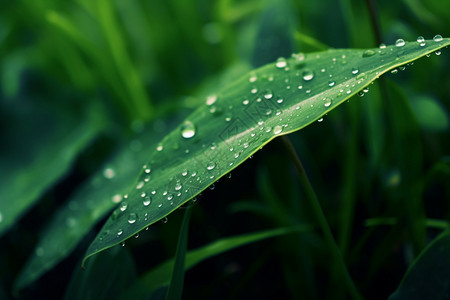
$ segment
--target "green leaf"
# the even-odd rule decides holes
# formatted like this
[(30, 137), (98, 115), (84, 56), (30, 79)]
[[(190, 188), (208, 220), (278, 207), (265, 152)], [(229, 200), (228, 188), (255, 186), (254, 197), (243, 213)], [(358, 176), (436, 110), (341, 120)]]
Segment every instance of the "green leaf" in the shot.
[(77, 268), (73, 275), (66, 291), (64, 299), (68, 300), (75, 299), (93, 300), (110, 299), (116, 299), (121, 292), (135, 280), (137, 274), (134, 261), (132, 256), (126, 248), (116, 247), (98, 256), (89, 264), (85, 270)]
[[(185, 270), (189, 269), (201, 262), (207, 259), (241, 246), (274, 237), (292, 233), (309, 231), (313, 227), (306, 225), (293, 226), (240, 235), (221, 239), (195, 250), (192, 250), (187, 253), (185, 263)], [(175, 259), (171, 259), (154, 268), (145, 274), (121, 295), (120, 299), (147, 299), (148, 295), (159, 288), (168, 285), (171, 277)]]
[[(43, 233), (39, 242), (18, 278), (15, 284), (15, 289), (19, 290), (38, 278), (68, 255), (93, 227), (99, 221), (121, 201), (129, 186), (134, 183), (134, 175), (139, 172), (140, 166), (146, 161), (147, 156), (144, 150), (155, 145), (166, 132), (159, 132), (155, 130), (153, 124), (149, 124), (142, 132), (124, 144), (110, 160), (106, 162), (104, 166), (85, 183), (69, 198), (67, 203), (53, 218)], [(180, 118), (175, 118), (164, 126), (173, 126), (174, 121)]]
[(178, 299), (182, 298), (183, 287), (184, 283), (185, 263), (187, 248), (189, 221), (192, 209), (192, 205), (189, 205), (184, 215), (183, 220), (181, 226), (175, 258), (174, 266), (170, 283), (166, 296), (166, 300)]
[(424, 95), (419, 95), (414, 98), (412, 103), (412, 108), (422, 128), (426, 130), (433, 131), (443, 131), (447, 129), (449, 124), (449, 120), (448, 115), (444, 107), (437, 101), (431, 97)]
[[(335, 50), (306, 54), (297, 54), (288, 59), (283, 59), (255, 70), (206, 99), (206, 104), (200, 107), (192, 114), (176, 129), (164, 138), (150, 156), (149, 161), (139, 176), (137, 183), (130, 191), (126, 210), (115, 210), (87, 251), (84, 261), (96, 253), (117, 244), (151, 224), (161, 219), (198, 194), (221, 177), (236, 167), (274, 138), (300, 129), (319, 119), (368, 85), (384, 73), (450, 44), (450, 38), (440, 41), (427, 40), (423, 46), (416, 42), (394, 45), (381, 49), (354, 50), (350, 49)], [(144, 205), (148, 196), (152, 204)]]
[(450, 232), (447, 231), (438, 237), (426, 247), (410, 267), (404, 277), (398, 289), (389, 298), (390, 300), (405, 299), (411, 300), (418, 299), (448, 299), (450, 294)]
[(0, 167), (2, 171), (0, 175), (0, 236), (12, 225), (39, 199), (44, 192), (68, 171), (78, 154), (103, 130), (105, 123), (102, 119), (99, 108), (92, 105), (87, 106), (80, 110), (72, 106), (63, 108), (58, 104), (38, 98), (34, 99), (21, 99), (17, 105), (12, 105), (3, 111), (1, 118), (7, 122), (9, 131), (5, 131), (0, 136), (2, 144), (9, 146), (0, 148)]

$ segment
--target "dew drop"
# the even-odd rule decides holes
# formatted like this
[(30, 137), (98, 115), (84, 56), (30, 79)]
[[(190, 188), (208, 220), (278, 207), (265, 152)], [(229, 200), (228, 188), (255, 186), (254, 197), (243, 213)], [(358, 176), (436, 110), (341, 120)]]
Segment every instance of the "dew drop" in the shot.
[(163, 145), (161, 144), (159, 144), (156, 149), (158, 152), (162, 151), (163, 149)]
[(320, 118), (316, 121), (321, 122), (323, 121), (323, 118)]
[[(112, 196), (112, 202), (114, 203), (118, 203), (122, 200), (122, 196), (119, 194), (114, 194), (116, 195)], [(0, 217), (0, 221), (1, 223), (1, 219)]]
[(128, 217), (128, 223), (131, 224), (135, 223), (137, 218), (137, 215), (134, 213), (130, 213)]
[(376, 52), (375, 51), (371, 49), (368, 49), (364, 51), (362, 57), (370, 57), (376, 54)]
[(126, 210), (128, 206), (127, 202), (122, 202), (120, 205), (120, 209), (121, 211), (125, 211)]
[(274, 96), (273, 95), (272, 91), (268, 90), (264, 92), (264, 98), (266, 99), (270, 99)]
[(335, 81), (330, 80), (328, 84), (331, 88), (332, 87), (335, 85)]
[(140, 181), (140, 183), (139, 181), (136, 187), (136, 189), (140, 189), (144, 186), (145, 182), (144, 181)]
[(165, 225), (168, 221), (168, 218), (166, 217), (165, 216), (162, 220), (162, 221)]
[(437, 50), (436, 49), (435, 54), (439, 56), (440, 54), (441, 56), (441, 50)]
[(331, 103), (331, 99), (326, 98), (324, 105), (326, 107), (330, 107), (332, 102)]
[(253, 74), (253, 75), (250, 76), (249, 81), (250, 82), (255, 82), (257, 80), (257, 76)]
[(121, 229), (119, 229), (117, 233), (117, 236), (121, 236), (123, 234), (123, 230)]
[(444, 38), (440, 35), (435, 35), (433, 38), (434, 41), (437, 42), (441, 42), (443, 39)]
[(304, 61), (305, 59), (305, 54), (303, 53), (296, 53), (292, 54), (292, 56), (295, 60), (296, 63), (299, 63)]
[(246, 100), (243, 100), (242, 104), (243, 102), (243, 105), (248, 105), (249, 104), (249, 100), (248, 99), (244, 99)]
[(209, 164), (207, 166), (207, 170), (213, 170), (215, 168), (216, 164), (213, 162), (209, 162)]
[(360, 81), (365, 80), (367, 79), (367, 75), (364, 71), (363, 73), (358, 74), (356, 78), (358, 80), (362, 80)]
[(175, 190), (179, 191), (182, 187), (181, 183), (179, 182), (177, 182), (175, 186)]
[(216, 101), (217, 100), (217, 96), (215, 95), (212, 95), (208, 96), (206, 100), (206, 104), (209, 106), (213, 105)]
[(189, 121), (185, 121), (181, 127), (181, 134), (183, 138), (188, 139), (194, 137), (196, 133), (196, 131), (195, 127), (193, 123)]
[(282, 57), (281, 57), (277, 59), (275, 66), (278, 68), (285, 68), (287, 65), (286, 59)]
[(276, 126), (275, 126), (273, 130), (274, 134), (280, 134), (282, 132), (283, 128), (282, 126), (278, 125)]
[(149, 206), (151, 203), (151, 198), (148, 196), (146, 196), (143, 201), (143, 205), (145, 206)]
[(312, 80), (314, 78), (314, 74), (312, 70), (307, 68), (303, 71), (302, 76), (303, 80), (308, 81)]
[(398, 47), (403, 47), (405, 45), (405, 41), (402, 39), (397, 39), (395, 43), (395, 46)]
[(282, 104), (284, 100), (280, 98), (280, 99), (277, 100), (277, 103), (281, 104), (281, 102)]
[(392, 70), (391, 71), (392, 74), (397, 74), (398, 73), (398, 69), (394, 69)]
[(382, 49), (386, 49), (386, 45), (383, 43), (379, 45), (379, 48)]
[(422, 45), (422, 47), (426, 45), (425, 40), (423, 36), (419, 36), (417, 39), (417, 43), (418, 42), (421, 47)]
[(359, 73), (359, 68), (355, 67), (353, 68), (352, 69), (352, 74), (355, 75)]
[(110, 168), (105, 168), (103, 171), (103, 176), (108, 179), (113, 179), (115, 177), (115, 173), (114, 169)]

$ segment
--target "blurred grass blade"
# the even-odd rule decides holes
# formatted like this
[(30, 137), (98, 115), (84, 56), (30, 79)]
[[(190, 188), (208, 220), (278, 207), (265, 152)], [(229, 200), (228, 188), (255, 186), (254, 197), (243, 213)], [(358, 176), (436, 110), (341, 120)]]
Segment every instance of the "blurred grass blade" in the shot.
[(166, 295), (166, 300), (176, 300), (182, 298), (183, 287), (184, 283), (185, 263), (187, 248), (189, 221), (193, 205), (189, 204), (184, 215), (183, 220), (181, 226), (175, 258), (174, 268), (173, 268), (171, 281)]
[(76, 114), (67, 112), (71, 110), (77, 111), (73, 106), (64, 108), (50, 100), (44, 101), (38, 99), (22, 99), (16, 103), (23, 106), (14, 108), (10, 111), (5, 109), (0, 112), (1, 120), (8, 120), (9, 133), (0, 134), (1, 143), (8, 146), (0, 148), (0, 236), (22, 216), (42, 195), (47, 189), (68, 172), (72, 164), (78, 155), (103, 129), (105, 124), (100, 115), (100, 110), (92, 105), (87, 106), (80, 112)]
[(431, 299), (437, 300), (444, 299), (448, 299), (450, 292), (450, 231), (447, 231), (436, 238), (426, 247), (409, 268), (397, 290), (388, 298), (391, 300), (410, 299), (408, 300)]
[[(246, 234), (221, 239), (198, 249), (189, 251), (186, 256), (185, 265), (185, 270), (187, 270), (199, 263), (207, 259), (241, 246), (263, 240), (269, 238), (297, 232), (305, 232), (311, 230), (312, 227), (307, 225), (299, 225), (301, 226), (296, 226), (281, 228)], [(171, 278), (175, 260), (171, 259), (152, 269), (144, 275), (133, 285), (121, 295), (120, 299), (132, 299), (136, 300), (141, 299), (147, 299), (148, 295), (160, 287), (168, 285)]]
[(87, 300), (99, 300), (116, 299), (119, 294), (135, 280), (137, 274), (134, 260), (132, 256), (126, 248), (116, 247), (100, 255), (90, 262), (86, 270), (80, 268), (76, 268), (66, 291), (64, 300), (76, 300), (80, 299)]
[(144, 150), (155, 145), (164, 134), (164, 132), (157, 132), (151, 124), (131, 141), (126, 143), (105, 165), (74, 193), (65, 206), (56, 214), (48, 225), (35, 249), (15, 283), (15, 291), (19, 290), (35, 280), (67, 256), (95, 225), (100, 220), (122, 200), (123, 195), (134, 181), (134, 174), (139, 171), (140, 165), (146, 161), (147, 156)]
[(357, 50), (353, 49), (332, 50), (307, 54), (296, 54), (288, 59), (281, 58), (276, 62), (255, 70), (213, 95), (207, 97), (205, 105), (201, 106), (192, 114), (175, 130), (165, 137), (151, 154), (148, 163), (144, 165), (135, 186), (131, 188), (122, 210), (117, 209), (113, 213), (87, 251), (84, 261), (96, 253), (119, 243), (167, 215), (243, 162), (262, 147), (276, 137), (296, 131), (322, 118), (326, 114), (363, 89), (384, 73), (424, 56), (450, 44), (450, 39), (426, 40), (424, 44), (416, 42), (400, 43), (380, 49)]

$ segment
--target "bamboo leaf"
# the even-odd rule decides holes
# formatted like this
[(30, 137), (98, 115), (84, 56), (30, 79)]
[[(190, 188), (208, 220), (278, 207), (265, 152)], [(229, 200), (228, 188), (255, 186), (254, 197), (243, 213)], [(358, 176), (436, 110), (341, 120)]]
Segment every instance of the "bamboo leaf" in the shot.
[(255, 70), (210, 97), (175, 130), (165, 137), (151, 154), (148, 163), (144, 165), (136, 183), (130, 190), (121, 207), (113, 213), (87, 251), (84, 261), (92, 255), (119, 243), (167, 215), (198, 194), (221, 177), (242, 163), (255, 152), (276, 137), (296, 131), (319, 119), (355, 94), (363, 93), (369, 84), (385, 73), (435, 51), (450, 44), (450, 40), (437, 37), (433, 40), (406, 43), (399, 39), (396, 44), (387, 47), (363, 50), (351, 49), (337, 49), (321, 52), (305, 54), (295, 54), (289, 59), (281, 58), (275, 62)]

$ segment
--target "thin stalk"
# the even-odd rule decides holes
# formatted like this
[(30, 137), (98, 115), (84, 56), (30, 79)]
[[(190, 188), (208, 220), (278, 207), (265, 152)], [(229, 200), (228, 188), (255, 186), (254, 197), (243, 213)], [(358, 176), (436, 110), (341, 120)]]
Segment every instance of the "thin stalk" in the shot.
[(343, 184), (344, 189), (342, 194), (342, 201), (340, 213), (340, 225), (338, 233), (338, 242), (343, 256), (348, 258), (347, 252), (350, 242), (353, 228), (356, 197), (356, 180), (357, 162), (359, 157), (358, 152), (358, 144), (359, 140), (358, 135), (358, 127), (360, 112), (359, 107), (353, 106), (349, 106), (350, 131), (348, 135), (349, 139), (347, 148), (346, 149), (346, 154), (344, 166), (343, 177), (344, 177)]
[(346, 284), (350, 294), (353, 299), (363, 299), (359, 293), (348, 271), (338, 246), (336, 243), (323, 211), (321, 207), (315, 192), (306, 173), (302, 163), (293, 145), (287, 136), (282, 136), (281, 140), (285, 147), (297, 170), (301, 182), (304, 188), (306, 193), (314, 214), (324, 235), (326, 244), (331, 251), (336, 264), (337, 264)]

